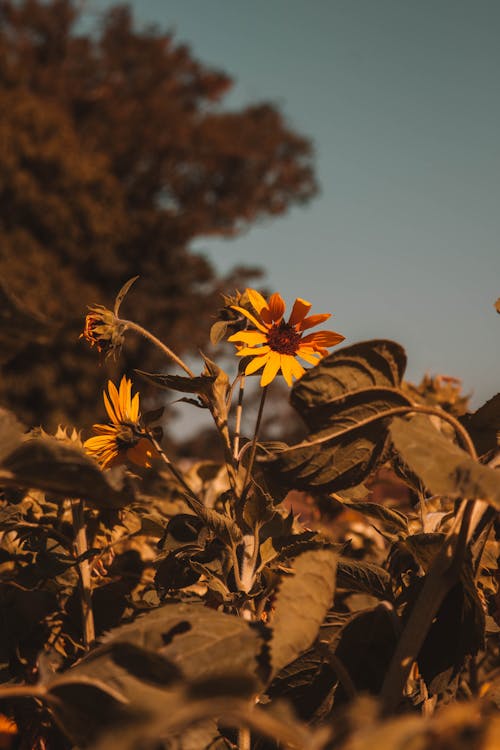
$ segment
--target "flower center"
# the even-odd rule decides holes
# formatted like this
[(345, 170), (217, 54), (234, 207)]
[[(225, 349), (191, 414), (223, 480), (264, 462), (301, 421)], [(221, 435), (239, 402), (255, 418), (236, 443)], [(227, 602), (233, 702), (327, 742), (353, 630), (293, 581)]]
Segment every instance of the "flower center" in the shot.
[(287, 323), (282, 322), (272, 326), (268, 334), (268, 343), (271, 349), (281, 354), (295, 355), (299, 347), (299, 343), (301, 339), (301, 335), (296, 332), (295, 328)]
[(136, 428), (131, 424), (122, 423), (119, 430), (117, 431), (115, 439), (119, 450), (125, 450), (136, 445), (142, 437), (142, 435), (138, 433)]

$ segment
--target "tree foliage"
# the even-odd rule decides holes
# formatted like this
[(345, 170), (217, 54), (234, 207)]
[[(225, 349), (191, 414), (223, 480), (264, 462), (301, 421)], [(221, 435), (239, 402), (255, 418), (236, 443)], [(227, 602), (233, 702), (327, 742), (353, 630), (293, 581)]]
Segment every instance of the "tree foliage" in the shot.
[[(79, 10), (74, 0), (1, 0), (0, 11), (0, 276), (25, 317), (26, 308), (45, 319), (43, 347), (38, 336), (19, 340), (6, 367), (2, 385), (3, 398), (29, 423), (72, 420), (85, 425), (93, 418), (87, 406), (106, 374), (92, 367), (91, 357), (77, 344), (81, 315), (87, 302), (106, 303), (125, 279), (136, 273), (144, 279), (126, 311), (182, 352), (205, 342), (211, 313), (218, 307), (220, 289), (243, 283), (253, 271), (240, 268), (222, 282), (207, 259), (189, 250), (195, 237), (233, 237), (258, 219), (283, 213), (292, 205), (309, 200), (316, 190), (311, 163), (310, 141), (291, 131), (273, 104), (256, 103), (237, 111), (224, 111), (221, 105), (233, 82), (226, 73), (206, 67), (194, 58), (189, 49), (158, 29), (136, 30), (129, 9), (119, 5), (104, 14), (95, 33), (78, 32)], [(11, 338), (15, 320), (9, 320), (1, 336)]]

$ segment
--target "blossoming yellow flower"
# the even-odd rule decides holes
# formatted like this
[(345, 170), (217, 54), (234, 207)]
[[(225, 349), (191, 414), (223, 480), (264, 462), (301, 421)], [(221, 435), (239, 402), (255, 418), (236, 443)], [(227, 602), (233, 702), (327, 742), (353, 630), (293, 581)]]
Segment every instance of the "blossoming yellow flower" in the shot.
[(322, 357), (329, 353), (327, 349), (344, 340), (344, 336), (332, 331), (320, 331), (303, 336), (303, 332), (327, 320), (331, 314), (308, 315), (312, 304), (300, 298), (296, 299), (288, 321), (284, 322), (285, 304), (280, 294), (274, 293), (267, 301), (257, 290), (247, 289), (246, 293), (256, 315), (239, 306), (233, 307), (247, 318), (256, 330), (244, 330), (229, 336), (228, 341), (247, 345), (237, 350), (237, 356), (252, 357), (245, 370), (245, 374), (253, 374), (263, 367), (260, 385), (267, 386), (281, 372), (287, 384), (291, 387), (294, 377), (299, 378), (306, 372), (295, 357), (299, 357), (309, 364), (316, 365)]
[(148, 439), (140, 422), (139, 399), (139, 392), (132, 397), (132, 383), (127, 377), (123, 376), (118, 390), (112, 381), (108, 382), (108, 395), (103, 391), (104, 402), (111, 424), (93, 424), (93, 431), (98, 434), (84, 442), (84, 449), (91, 455), (105, 468), (118, 463), (122, 463), (127, 459), (138, 465), (150, 467), (152, 458), (158, 454)]

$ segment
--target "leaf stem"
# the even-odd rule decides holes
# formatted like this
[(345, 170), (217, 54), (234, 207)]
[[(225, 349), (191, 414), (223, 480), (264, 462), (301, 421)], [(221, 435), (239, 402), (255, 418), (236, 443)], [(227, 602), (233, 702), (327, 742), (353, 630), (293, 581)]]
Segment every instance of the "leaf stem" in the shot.
[(163, 353), (180, 367), (192, 378), (194, 377), (194, 373), (190, 369), (179, 356), (174, 353), (171, 349), (149, 331), (133, 321), (119, 319), (119, 323), (123, 324), (127, 328), (133, 330), (149, 340), (163, 352)]
[(90, 566), (89, 561), (85, 555), (88, 551), (88, 545), (85, 522), (84, 511), (84, 500), (80, 499), (71, 499), (71, 506), (75, 548), (78, 560), (77, 564), (79, 572), (80, 584), (83, 637), (85, 648), (88, 650), (95, 640), (95, 628), (92, 605), (91, 584)]
[(286, 453), (313, 445), (320, 445), (354, 432), (381, 419), (413, 413), (422, 413), (436, 416), (452, 425), (459, 437), (462, 444), (473, 459), (477, 461), (477, 454), (473, 443), (468, 433), (462, 425), (450, 414), (435, 407), (414, 404), (416, 405), (397, 407), (380, 412), (360, 421), (355, 424), (344, 429), (339, 430), (337, 434), (328, 434), (311, 442), (306, 439), (282, 452)]

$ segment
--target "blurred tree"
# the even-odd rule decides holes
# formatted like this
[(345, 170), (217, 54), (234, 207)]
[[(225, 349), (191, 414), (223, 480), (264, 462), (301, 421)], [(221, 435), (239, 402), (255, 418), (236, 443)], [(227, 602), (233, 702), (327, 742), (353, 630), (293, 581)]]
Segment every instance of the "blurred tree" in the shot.
[[(104, 15), (95, 33), (78, 33), (79, 4), (73, 0), (0, 0), (0, 277), (9, 298), (47, 319), (41, 336), (19, 336), (18, 352), (5, 364), (0, 395), (29, 424), (43, 423), (52, 428), (59, 421), (88, 425), (100, 410), (100, 389), (113, 366), (97, 367), (96, 355), (78, 341), (87, 303), (112, 304), (114, 294), (126, 279), (138, 273), (141, 277), (126, 303), (126, 313), (162, 337), (179, 353), (193, 351), (207, 341), (211, 313), (219, 306), (219, 290), (244, 285), (257, 269), (237, 268), (230, 278), (219, 279), (209, 261), (189, 250), (191, 242), (199, 237), (236, 235), (257, 219), (283, 213), (291, 204), (308, 201), (316, 192), (309, 141), (288, 129), (279, 111), (266, 102), (235, 111), (222, 111), (219, 104), (233, 83), (225, 73), (206, 68), (169, 35), (156, 29), (136, 30), (128, 8), (118, 5)], [(160, 366), (149, 346), (137, 341), (128, 363), (141, 361), (144, 369)], [(0, 322), (11, 347), (15, 321), (4, 315)]]

